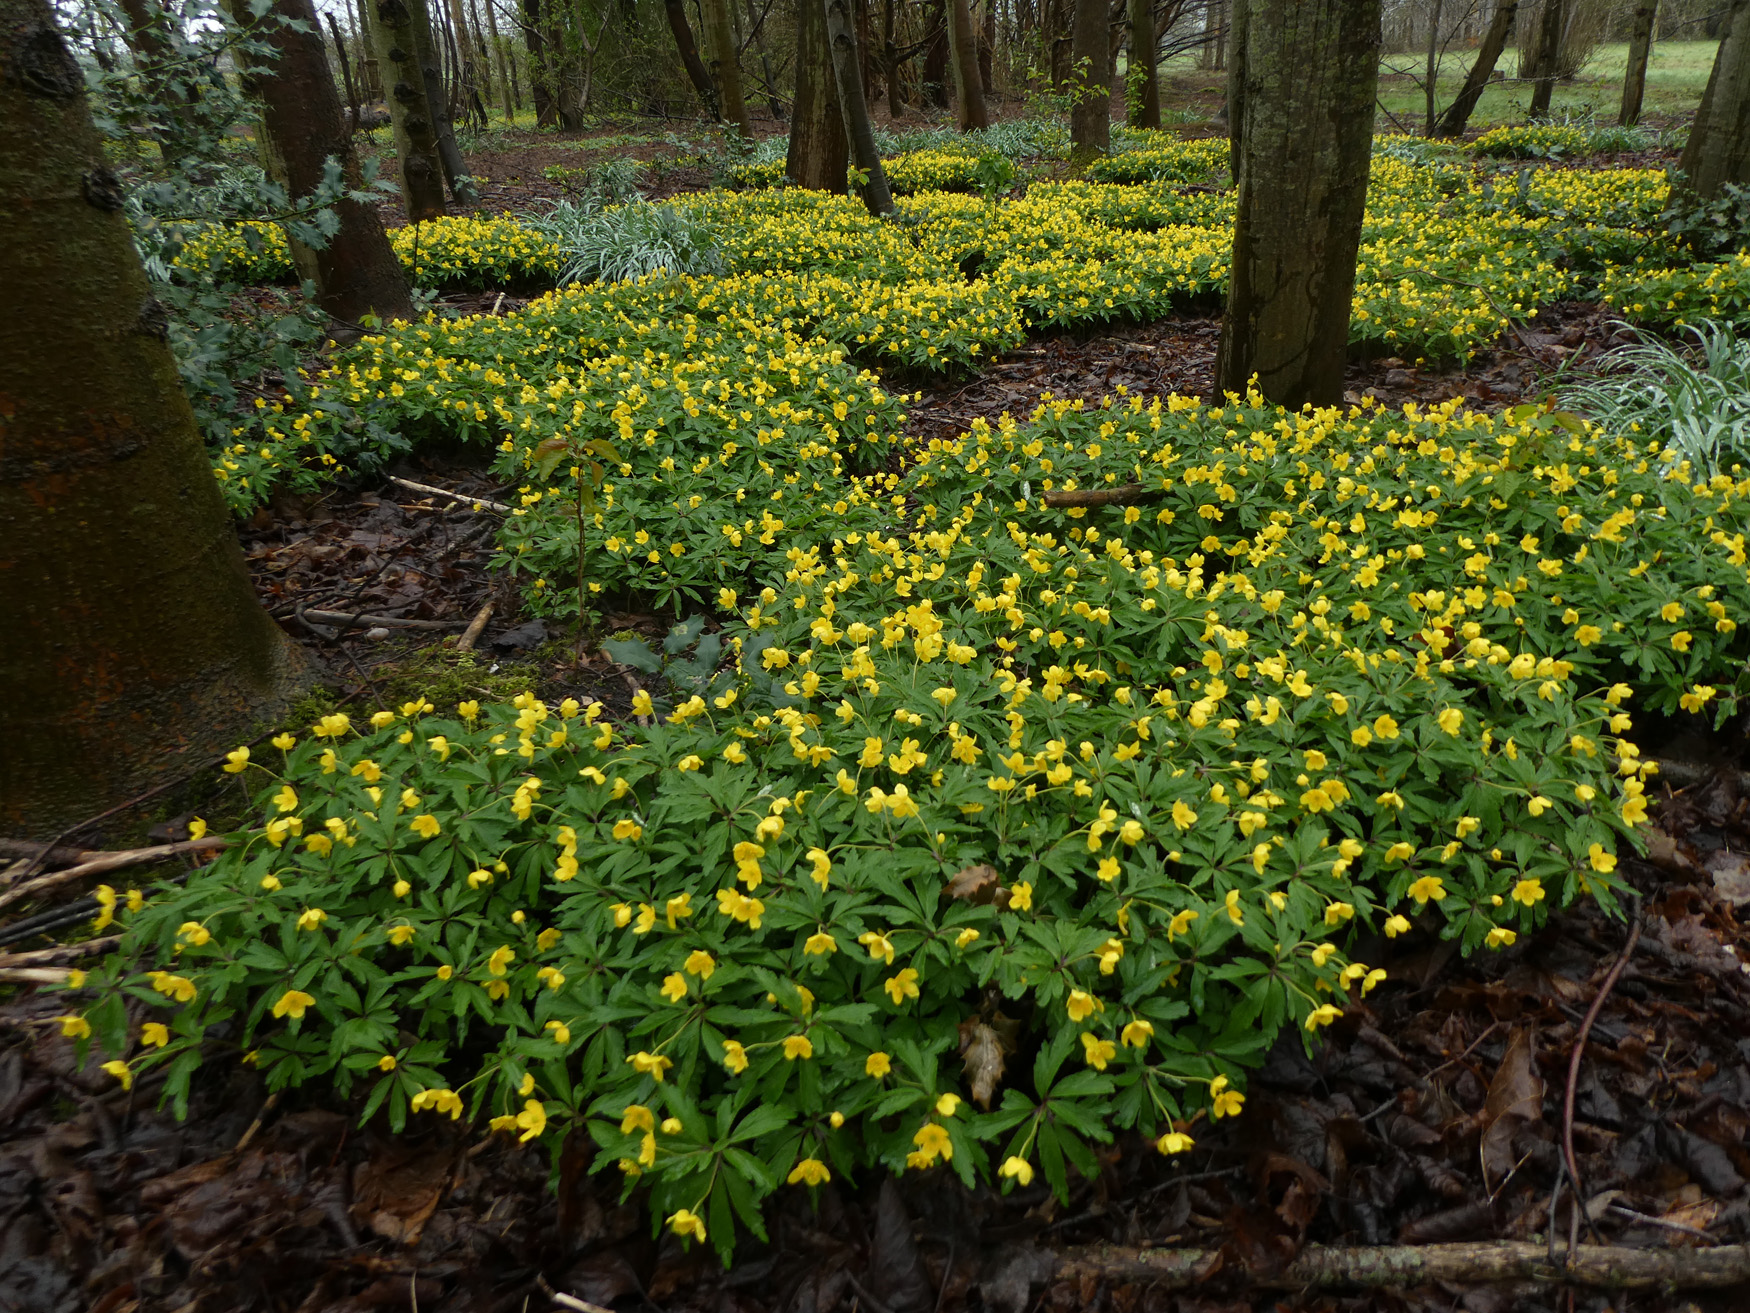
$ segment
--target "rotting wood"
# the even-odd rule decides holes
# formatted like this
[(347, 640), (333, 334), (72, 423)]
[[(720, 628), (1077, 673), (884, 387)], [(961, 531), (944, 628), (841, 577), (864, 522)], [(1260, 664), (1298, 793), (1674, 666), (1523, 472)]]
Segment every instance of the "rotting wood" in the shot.
[(1049, 508), (1085, 508), (1111, 506), (1139, 506), (1156, 504), (1167, 497), (1167, 489), (1148, 489), (1139, 484), (1126, 484), (1107, 488), (1051, 491), (1044, 493), (1042, 499), (1044, 505)]
[(459, 652), (471, 652), (494, 612), (495, 603), (489, 600), (480, 608), (459, 638), (455, 650)]
[(59, 960), (97, 955), (107, 952), (120, 943), (120, 934), (76, 943), (17, 953), (0, 954), (0, 968), (12, 968), (37, 967), (57, 964)]
[(439, 487), (420, 483), (397, 476), (389, 476), (389, 481), (401, 487), (424, 494), (444, 497), (459, 502), (468, 504), (477, 509), (485, 509), (504, 514), (509, 513), (512, 508), (506, 504), (488, 498), (472, 496), (468, 494)]
[(175, 856), (200, 851), (216, 851), (229, 846), (229, 841), (222, 836), (212, 835), (201, 838), (142, 848), (105, 853), (81, 864), (24, 883), (0, 893), (0, 908), (46, 891), (88, 877), (133, 867)]
[[(1545, 1245), (1506, 1241), (1416, 1246), (1308, 1247), (1282, 1271), (1251, 1277), (1253, 1286), (1272, 1289), (1344, 1286), (1407, 1287), (1439, 1282), (1462, 1284), (1525, 1281), (1603, 1289), (1694, 1289), (1727, 1287), (1750, 1280), (1750, 1245), (1728, 1245), (1711, 1248), (1657, 1249), (1578, 1245), (1565, 1264), (1551, 1262)], [(1082, 1278), (1149, 1282), (1163, 1288), (1189, 1288), (1211, 1276), (1218, 1251), (1093, 1246), (1061, 1252), (1054, 1276), (1057, 1280)]]

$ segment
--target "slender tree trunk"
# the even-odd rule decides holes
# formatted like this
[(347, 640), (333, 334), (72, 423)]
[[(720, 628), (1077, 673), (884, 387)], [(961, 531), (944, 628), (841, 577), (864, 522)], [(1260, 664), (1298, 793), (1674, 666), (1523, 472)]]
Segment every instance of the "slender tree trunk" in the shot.
[[(710, 73), (701, 59), (684, 9), (683, 0), (664, 0), (666, 15), (688, 77), (707, 112), (714, 118), (721, 118), (716, 89)], [(810, 0), (801, 0), (805, 5)]]
[(750, 34), (749, 38), (759, 57), (769, 110), (774, 120), (783, 121), (785, 115), (777, 88), (777, 83), (768, 48), (763, 34), (764, 15), (756, 12), (754, 0), (746, 0)]
[(521, 0), (522, 21), (529, 58), (528, 74), (531, 87), (531, 96), (536, 115), (537, 127), (550, 127), (557, 121), (557, 98), (553, 89), (547, 40), (544, 34), (542, 0)]
[(1691, 193), (1705, 201), (1715, 198), (1726, 183), (1750, 184), (1750, 0), (1733, 0), (1709, 80), (1679, 164)]
[[(479, 93), (485, 102), (490, 103), (494, 97), (493, 76), (493, 62), (488, 47), (485, 29), (481, 23), (478, 9), (474, 0), (466, 0), (466, 21), (461, 23), (462, 29), (467, 35), (477, 71), (477, 84)], [(463, 0), (454, 0), (460, 11)]]
[(946, 0), (950, 63), (953, 71), (959, 131), (965, 132), (989, 127), (989, 118), (977, 62), (977, 53), (968, 0)]
[[(1536, 68), (1530, 76), (1536, 78), (1528, 115), (1533, 118), (1543, 117), (1549, 113), (1554, 83), (1558, 74), (1566, 6), (1563, 0), (1544, 0), (1540, 15)], [(1521, 77), (1527, 76), (1526, 70), (1521, 70)]]
[(824, 7), (825, 26), (840, 108), (853, 162), (865, 178), (857, 189), (869, 213), (879, 216), (890, 214), (894, 208), (873, 133), (873, 126), (862, 86), (854, 22), (849, 0), (820, 0)]
[(420, 65), (419, 48), (413, 31), (414, 15), (407, 0), (376, 0), (372, 26), (393, 126), (404, 203), (409, 219), (415, 222), (445, 215), (444, 184), (436, 126)]
[(952, 76), (949, 72), (949, 44), (947, 34), (946, 0), (935, 0), (927, 21), (923, 59), (921, 99), (940, 108), (947, 108), (950, 104)]
[(900, 0), (884, 0), (883, 15), (883, 57), (888, 109), (890, 120), (896, 120), (902, 115), (905, 105), (905, 95), (901, 71), (902, 63), (896, 37), (896, 10)]
[(356, 13), (358, 24), (360, 87), (362, 99), (367, 103), (383, 97), (383, 91), (369, 17), (370, 9), (369, 0), (356, 0)]
[(351, 135), (358, 131), (360, 112), (360, 99), (353, 75), (344, 35), (333, 12), (326, 14), (335, 47), (346, 93), (346, 104), (349, 114), (348, 130), (349, 144)]
[[(170, 70), (175, 52), (165, 32), (172, 18), (155, 0), (120, 0), (125, 20), (124, 37), (142, 85), (163, 109), (166, 121), (155, 137), (166, 163), (174, 163), (187, 155), (189, 139), (194, 135), (194, 111), (183, 78)], [(93, 32), (93, 49), (102, 49)]]
[(1146, 129), (1159, 129), (1161, 125), (1160, 93), (1156, 63), (1156, 36), (1154, 23), (1153, 0), (1130, 0), (1130, 58), (1133, 68), (1140, 71), (1140, 77), (1133, 75), (1127, 78), (1127, 88), (1133, 86), (1138, 90), (1133, 99), (1128, 93), (1126, 100), (1127, 119), (1131, 126)]
[(1368, 182), (1380, 42), (1380, 0), (1247, 0), (1243, 50), (1236, 44), (1234, 58), (1244, 69), (1237, 102), (1230, 110), (1241, 144), (1230, 289), (1217, 362), (1217, 389), (1243, 393), (1252, 374), (1266, 399), (1287, 406), (1336, 404), (1341, 398), (1356, 261)]
[(515, 90), (511, 74), (507, 67), (507, 55), (505, 43), (500, 35), (496, 20), (496, 9), (495, 0), (483, 0), (487, 21), (489, 37), (497, 64), (504, 115), (507, 123), (515, 123)]
[(459, 203), (469, 203), (476, 195), (467, 179), (467, 167), (455, 139), (447, 90), (443, 76), (430, 11), (425, 0), (396, 0), (408, 9), (410, 17), (408, 28), (417, 51), (418, 70), (423, 82), (432, 119), (442, 174), (452, 200)]
[(1230, 178), (1237, 187), (1241, 167), (1244, 90), (1248, 20), (1252, 0), (1228, 0), (1229, 18), (1228, 51), (1229, 57), (1226, 71), (1224, 104), (1222, 110), (1228, 125), (1230, 153)]
[(1431, 139), (1436, 135), (1438, 75), (1440, 59), (1439, 34), (1443, 5), (1442, 0), (1433, 0), (1431, 14), (1425, 73), (1425, 111), (1423, 135)]
[(995, 97), (994, 72), (995, 22), (995, 0), (982, 0), (978, 20), (974, 26), (978, 33), (978, 65), (983, 95), (988, 99)]
[[(363, 189), (362, 174), (340, 106), (311, 0), (277, 0), (267, 14), (284, 21), (266, 27), (264, 34), (278, 55), (271, 65), (246, 68), (246, 87), (262, 101), (264, 126), (289, 195), (296, 200), (308, 196), (321, 185), (329, 158), (339, 160), (349, 187)], [(364, 317), (412, 319), (408, 280), (390, 245), (375, 207), (344, 198), (333, 207), (340, 226), (323, 249), (315, 250), (293, 239), (290, 246), (300, 274), (316, 283), (318, 304), (336, 319), (355, 325)], [(301, 32), (288, 24), (295, 22), (309, 26)]]
[(1619, 124), (1626, 127), (1638, 123), (1642, 110), (1648, 61), (1652, 44), (1657, 12), (1658, 0), (1637, 0), (1632, 19), (1628, 57), (1619, 116)]
[(712, 79), (716, 87), (724, 121), (738, 132), (744, 142), (751, 142), (753, 137), (752, 123), (743, 96), (738, 47), (731, 29), (727, 0), (700, 0), (706, 47)]
[(1071, 79), (1077, 100), (1071, 112), (1072, 163), (1084, 166), (1095, 158), (1108, 154), (1110, 147), (1110, 65), (1107, 0), (1075, 0), (1072, 54), (1073, 71)]
[(84, 97), (82, 73), (62, 42), (47, 0), (0, 0), (0, 195), (0, 467), (0, 602), (13, 634), (0, 650), (0, 833), (43, 838), (232, 748), (284, 709), (307, 665), (257, 601), (168, 345), (163, 310), (152, 297), (122, 213), (122, 187), (108, 167)]
[(1498, 0), (1490, 25), (1486, 31), (1464, 85), (1439, 122), (1438, 135), (1449, 138), (1462, 137), (1470, 118), (1494, 74), (1496, 66), (1512, 31), (1519, 0)]
[(799, 0), (797, 11), (796, 87), (785, 173), (796, 187), (845, 194), (849, 146), (831, 62), (831, 50), (827, 39), (824, 12), (818, 0)]

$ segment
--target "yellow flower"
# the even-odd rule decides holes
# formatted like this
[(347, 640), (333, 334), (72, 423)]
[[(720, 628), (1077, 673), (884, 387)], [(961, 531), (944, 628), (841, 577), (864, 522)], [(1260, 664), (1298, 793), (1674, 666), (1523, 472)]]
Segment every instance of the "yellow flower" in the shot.
[(571, 1036), (568, 1026), (558, 1021), (550, 1020), (545, 1023), (544, 1028), (550, 1032), (555, 1043), (563, 1046), (569, 1044)]
[(733, 1074), (739, 1074), (746, 1070), (749, 1061), (743, 1044), (733, 1040), (724, 1040), (724, 1065)]
[(1384, 924), (1383, 928), (1388, 938), (1392, 938), (1411, 929), (1411, 924), (1408, 919), (1399, 914), (1393, 914)]
[(1533, 906), (1545, 897), (1545, 891), (1539, 879), (1528, 878), (1517, 881), (1510, 896), (1528, 908)]
[(823, 1184), (831, 1179), (831, 1173), (824, 1163), (811, 1157), (800, 1161), (786, 1178), (788, 1184), (805, 1184), (811, 1187)]
[(429, 814), (421, 814), (411, 819), (409, 827), (423, 838), (429, 839), (435, 836), (440, 832), (441, 826), (437, 819)]
[(1439, 713), (1437, 720), (1440, 729), (1450, 736), (1456, 737), (1462, 727), (1464, 718), (1462, 711), (1456, 708), (1447, 708)]
[(1429, 875), (1420, 878), (1411, 884), (1408, 890), (1409, 895), (1420, 905), (1424, 905), (1429, 901), (1442, 901), (1447, 895), (1441, 876)]
[(671, 1215), (668, 1221), (673, 1233), (684, 1238), (692, 1238), (702, 1242), (706, 1239), (706, 1225), (698, 1215), (687, 1209), (682, 1209)]
[(1156, 1148), (1162, 1155), (1173, 1155), (1189, 1151), (1195, 1143), (1192, 1138), (1180, 1132), (1171, 1131), (1162, 1135), (1156, 1142)]
[(663, 1081), (666, 1073), (673, 1065), (673, 1061), (665, 1057), (644, 1052), (638, 1052), (626, 1058), (626, 1063), (633, 1066), (636, 1072), (642, 1075), (649, 1075), (659, 1082)]
[(1485, 941), (1488, 947), (1495, 948), (1510, 946), (1516, 941), (1516, 935), (1514, 931), (1501, 927), (1494, 927), (1488, 933)]
[(1618, 863), (1614, 854), (1606, 851), (1600, 843), (1594, 842), (1589, 846), (1588, 853), (1589, 864), (1593, 870), (1602, 873), (1607, 873), (1613, 871)]
[(785, 1038), (783, 1042), (783, 1053), (786, 1060), (792, 1061), (809, 1059), (813, 1057), (814, 1051), (811, 1040), (805, 1035), (792, 1035)]
[(297, 919), (296, 925), (299, 930), (313, 931), (318, 929), (327, 918), (325, 910), (318, 908), (307, 908), (302, 911)]
[(650, 1133), (654, 1131), (656, 1123), (651, 1109), (643, 1105), (631, 1104), (624, 1110), (620, 1127), (621, 1133), (629, 1135), (640, 1132)]
[(1013, 1179), (1022, 1189), (1031, 1184), (1034, 1176), (1034, 1168), (1027, 1160), (1018, 1156), (1010, 1156), (1004, 1161), (999, 1170), (999, 1175), (1006, 1179)]
[(1217, 1119), (1225, 1116), (1238, 1115), (1243, 1107), (1244, 1095), (1229, 1088), (1229, 1079), (1224, 1075), (1218, 1075), (1210, 1083), (1209, 1088), (1212, 1099), (1212, 1116)]
[(516, 958), (516, 952), (508, 945), (501, 945), (491, 954), (487, 963), (487, 969), (490, 975), (497, 977), (505, 976), (509, 964)]
[(398, 1065), (398, 1060), (394, 1055), (384, 1054), (379, 1059), (376, 1065), (378, 1070), (386, 1073), (395, 1070)]
[(694, 950), (687, 958), (684, 964), (684, 969), (687, 973), (698, 976), (702, 980), (708, 980), (715, 970), (716, 965), (715, 961), (710, 954), (702, 950)]
[(204, 925), (193, 921), (183, 922), (178, 931), (178, 936), (186, 940), (189, 945), (197, 947), (205, 945), (211, 940), (211, 933)]
[(273, 746), (282, 751), (289, 751), (296, 743), (296, 737), (288, 732), (281, 732), (271, 740)]
[(1075, 989), (1070, 992), (1066, 1004), (1067, 1013), (1072, 1022), (1080, 1023), (1097, 1010), (1103, 1010), (1103, 1004), (1092, 995), (1080, 989)]
[(869, 1054), (865, 1061), (865, 1075), (877, 1079), (883, 1079), (891, 1072), (891, 1058), (886, 1052), (876, 1051)]
[(662, 996), (672, 1002), (678, 1002), (685, 997), (688, 991), (688, 985), (685, 975), (680, 972), (674, 972), (665, 977), (660, 991)]
[(115, 1078), (120, 1084), (123, 1090), (131, 1089), (133, 1081), (133, 1073), (126, 1062), (118, 1060), (112, 1060), (101, 1064), (101, 1070)]
[(1327, 1026), (1342, 1015), (1341, 1010), (1332, 1004), (1324, 1004), (1312, 1010), (1305, 1023), (1305, 1029), (1310, 1032), (1316, 1031), (1320, 1026)]
[(1089, 1032), (1083, 1032), (1080, 1037), (1084, 1050), (1084, 1060), (1096, 1070), (1103, 1071), (1111, 1059), (1116, 1056), (1116, 1046), (1109, 1040), (1100, 1038)]
[(955, 943), (958, 948), (965, 949), (980, 937), (980, 932), (976, 929), (968, 927), (960, 931), (956, 937)]
[(918, 998), (920, 993), (918, 983), (919, 973), (913, 968), (908, 967), (901, 970), (894, 976), (887, 979), (884, 983), (884, 988), (896, 1006), (902, 1005), (906, 1000)]
[(457, 712), (460, 718), (471, 723), (479, 716), (479, 703), (473, 700), (459, 702), (457, 706)]
[(643, 827), (634, 821), (627, 819), (622, 819), (614, 824), (612, 832), (613, 838), (618, 841), (635, 841), (642, 837)]
[(540, 1136), (545, 1131), (547, 1120), (544, 1106), (539, 1100), (527, 1099), (523, 1109), (515, 1118), (515, 1124), (524, 1130), (519, 1140), (525, 1143)]
[(832, 865), (829, 855), (820, 848), (810, 848), (805, 855), (812, 865), (810, 876), (822, 889), (827, 887)]
[(946, 1161), (952, 1159), (953, 1149), (951, 1138), (945, 1128), (934, 1122), (928, 1122), (915, 1133), (913, 1140), (918, 1149), (907, 1157), (908, 1166), (920, 1168), (932, 1165), (938, 1157)]
[(294, 989), (287, 989), (272, 1007), (272, 1015), (277, 1018), (289, 1017), (294, 1020), (299, 1020), (304, 1016), (307, 1009), (315, 1004), (315, 998), (307, 993)]
[(250, 758), (250, 749), (245, 745), (226, 753), (226, 763), (222, 768), (225, 772), (236, 774), (246, 769)]
[(896, 952), (890, 940), (886, 935), (869, 930), (858, 936), (858, 942), (866, 947), (872, 960), (881, 960), (890, 966), (893, 962)]
[(1121, 1032), (1121, 1042), (1128, 1047), (1144, 1048), (1155, 1032), (1151, 1022), (1137, 1017), (1127, 1024)]
[(88, 1038), (92, 1032), (89, 1024), (84, 1017), (72, 1015), (59, 1017), (63, 1037), (77, 1039)]
[(148, 1022), (143, 1024), (141, 1031), (140, 1041), (144, 1046), (155, 1047), (164, 1047), (169, 1041), (169, 1031), (162, 1023), (154, 1022)]
[(819, 930), (805, 941), (804, 946), (805, 955), (824, 955), (836, 952), (838, 947), (832, 935), (823, 930)]
[(1032, 903), (1033, 888), (1030, 882), (1022, 882), (1013, 886), (1010, 890), (1009, 906), (1013, 911), (1027, 911), (1031, 909)]

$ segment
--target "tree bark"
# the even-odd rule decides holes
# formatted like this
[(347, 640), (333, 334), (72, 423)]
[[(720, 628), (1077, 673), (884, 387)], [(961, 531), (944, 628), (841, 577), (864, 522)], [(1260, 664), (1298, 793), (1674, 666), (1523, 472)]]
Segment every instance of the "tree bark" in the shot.
[(513, 80), (507, 66), (507, 58), (505, 44), (500, 36), (496, 20), (496, 9), (495, 0), (483, 0), (486, 14), (489, 37), (497, 64), (504, 116), (507, 123), (515, 124), (515, 97)]
[(1432, 0), (1432, 5), (1425, 71), (1425, 114), (1423, 135), (1432, 139), (1436, 134), (1438, 74), (1439, 66), (1439, 34), (1443, 5), (1442, 0)]
[(871, 214), (881, 216), (893, 213), (894, 206), (873, 134), (873, 127), (862, 85), (854, 22), (849, 0), (818, 0), (824, 7), (825, 30), (844, 128), (853, 162), (865, 179), (857, 186), (860, 197)]
[(1521, 77), (1531, 76), (1536, 80), (1529, 108), (1529, 117), (1536, 118), (1545, 116), (1549, 113), (1554, 83), (1558, 73), (1565, 16), (1565, 0), (1543, 0), (1540, 16), (1535, 69), (1528, 74), (1526, 70), (1521, 70)]
[(0, 829), (19, 837), (51, 835), (152, 785), (197, 768), (285, 709), (308, 664), (258, 604), (169, 349), (163, 310), (153, 299), (123, 216), (121, 185), (108, 167), (86, 102), (81, 71), (62, 42), (47, 0), (0, 0), (0, 228), (0, 427), (0, 602), (14, 636), (0, 650)]
[(1127, 78), (1126, 114), (1128, 122), (1133, 127), (1158, 130), (1161, 126), (1160, 92), (1156, 64), (1156, 37), (1154, 21), (1153, 0), (1130, 0), (1130, 59), (1133, 71)]
[(922, 100), (941, 108), (948, 108), (951, 96), (951, 75), (949, 71), (949, 49), (945, 0), (936, 0), (928, 16), (924, 43), (921, 96)]
[(444, 80), (430, 12), (426, 0), (395, 0), (406, 8), (410, 15), (409, 27), (418, 57), (418, 69), (425, 88), (443, 178), (453, 202), (466, 203), (474, 199), (474, 192), (467, 178), (467, 167), (455, 139), (447, 89)]
[(978, 54), (968, 0), (946, 0), (946, 13), (951, 67), (955, 89), (958, 127), (961, 132), (986, 129), (990, 124), (978, 62)]
[[(721, 116), (715, 87), (709, 71), (701, 59), (684, 9), (683, 0), (664, 0), (666, 15), (681, 58), (689, 79), (707, 112), (715, 119)], [(810, 0), (802, 0), (803, 5)]]
[(1462, 138), (1471, 115), (1493, 76), (1498, 61), (1511, 33), (1520, 0), (1499, 0), (1474, 62), (1459, 94), (1440, 119), (1438, 132), (1441, 137)]
[(407, 0), (375, 0), (372, 28), (392, 122), (405, 206), (410, 221), (416, 222), (445, 215), (444, 182), (436, 128), (419, 59), (419, 50), (413, 30), (414, 17)]
[(1647, 69), (1656, 18), (1658, 0), (1637, 0), (1632, 19), (1628, 57), (1619, 116), (1619, 124), (1626, 127), (1638, 123), (1642, 109)]
[[(268, 14), (281, 22), (270, 24), (263, 33), (278, 55), (270, 65), (245, 68), (246, 87), (261, 100), (265, 132), (271, 143), (282, 180), (294, 202), (313, 193), (322, 182), (329, 157), (339, 160), (348, 186), (362, 189), (363, 177), (340, 106), (311, 0), (276, 0)], [(333, 207), (340, 227), (319, 251), (291, 238), (292, 256), (301, 276), (316, 282), (318, 304), (336, 319), (355, 325), (365, 316), (412, 319), (413, 312), (406, 275), (390, 245), (375, 207), (344, 198)], [(309, 26), (302, 32), (287, 24), (295, 21)]]
[(189, 139), (194, 135), (193, 109), (181, 80), (167, 69), (175, 53), (164, 29), (170, 20), (165, 10), (153, 0), (119, 0), (126, 19), (124, 38), (133, 57), (136, 73), (142, 84), (163, 108), (167, 120), (154, 136), (166, 163), (173, 165), (188, 154)]
[(1076, 98), (1071, 114), (1072, 163), (1083, 166), (1110, 151), (1110, 65), (1107, 0), (1075, 0), (1070, 81)]
[(1744, 184), (1750, 181), (1750, 0), (1732, 0), (1729, 16), (1704, 95), (1679, 163), (1689, 191), (1701, 199), (1712, 200), (1726, 183)]
[(1230, 286), (1216, 370), (1218, 390), (1244, 392), (1252, 374), (1266, 399), (1290, 407), (1336, 404), (1341, 398), (1356, 260), (1368, 183), (1380, 40), (1380, 0), (1252, 0), (1247, 4), (1243, 50), (1236, 46), (1234, 63), (1244, 68), (1236, 105), (1230, 108), (1238, 136), (1237, 201)]
[(890, 120), (896, 120), (902, 115), (905, 105), (905, 95), (901, 71), (902, 63), (896, 37), (896, 10), (900, 0), (884, 0), (883, 19), (883, 57), (888, 109)]
[(817, 0), (799, 0), (797, 11), (797, 64), (796, 87), (785, 173), (794, 185), (806, 189), (845, 194), (849, 147), (831, 63), (831, 50), (827, 40), (824, 11)]
[[(1597, 1289), (1715, 1289), (1731, 1287), (1750, 1279), (1750, 1246), (1740, 1244), (1690, 1249), (1655, 1249), (1586, 1245), (1575, 1246), (1571, 1262), (1551, 1262), (1546, 1244), (1494, 1241), (1410, 1246), (1308, 1247), (1281, 1271), (1248, 1276), (1252, 1287), (1268, 1289), (1415, 1287), (1440, 1283), (1469, 1286), (1491, 1283), (1536, 1283), (1541, 1287), (1574, 1286)], [(1059, 1252), (1052, 1279), (1143, 1283), (1160, 1290), (1196, 1288), (1205, 1280), (1216, 1251), (1090, 1247)]]
[(724, 122), (735, 129), (745, 143), (753, 140), (753, 129), (743, 94), (738, 45), (734, 38), (726, 0), (701, 0), (701, 11), (710, 70), (716, 88)]

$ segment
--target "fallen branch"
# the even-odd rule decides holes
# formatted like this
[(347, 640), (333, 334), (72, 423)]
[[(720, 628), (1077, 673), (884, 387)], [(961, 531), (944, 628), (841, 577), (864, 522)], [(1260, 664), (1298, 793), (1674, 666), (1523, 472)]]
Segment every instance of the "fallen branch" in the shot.
[(1139, 484), (1127, 484), (1108, 488), (1045, 492), (1041, 500), (1047, 508), (1061, 508), (1152, 505), (1164, 500), (1168, 495), (1165, 489), (1147, 489)]
[(63, 984), (70, 978), (72, 967), (46, 967), (0, 968), (0, 984)]
[(137, 849), (104, 853), (78, 865), (26, 882), (0, 893), (0, 908), (44, 891), (88, 877), (133, 867), (190, 852), (219, 850), (228, 846), (228, 840), (220, 836), (210, 835), (201, 838)]
[(63, 959), (72, 959), (100, 954), (108, 951), (120, 943), (121, 935), (114, 935), (67, 945), (59, 945), (44, 949), (8, 954), (0, 954), (0, 968), (15, 968), (40, 966), (54, 964)]
[(306, 610), (300, 613), (302, 618), (320, 623), (338, 625), (343, 628), (356, 627), (379, 627), (427, 630), (441, 630), (452, 629), (464, 622), (456, 621), (435, 621), (370, 615), (365, 613), (353, 614), (321, 610)]
[(508, 514), (512, 508), (502, 502), (420, 483), (396, 476), (389, 476), (389, 481), (404, 488), (423, 494), (444, 497), (461, 503), (465, 503), (476, 509), (486, 509), (502, 514)]
[(64, 846), (49, 846), (31, 841), (0, 838), (0, 857), (11, 857), (33, 862), (39, 861), (73, 864), (88, 860), (100, 854), (94, 851)]
[(479, 609), (458, 640), (455, 651), (466, 652), (472, 650), (493, 613), (495, 604), (489, 600)]
[[(1341, 1286), (1406, 1287), (1439, 1282), (1462, 1284), (1526, 1281), (1604, 1289), (1685, 1288), (1722, 1288), (1750, 1280), (1750, 1244), (1674, 1250), (1584, 1245), (1574, 1248), (1567, 1264), (1551, 1263), (1544, 1245), (1506, 1241), (1415, 1246), (1310, 1247), (1279, 1273), (1252, 1277), (1253, 1286), (1274, 1289)], [(1123, 1248), (1114, 1246), (1094, 1246), (1062, 1252), (1054, 1273), (1056, 1279), (1146, 1280), (1167, 1288), (1190, 1288), (1213, 1274), (1219, 1251)]]

